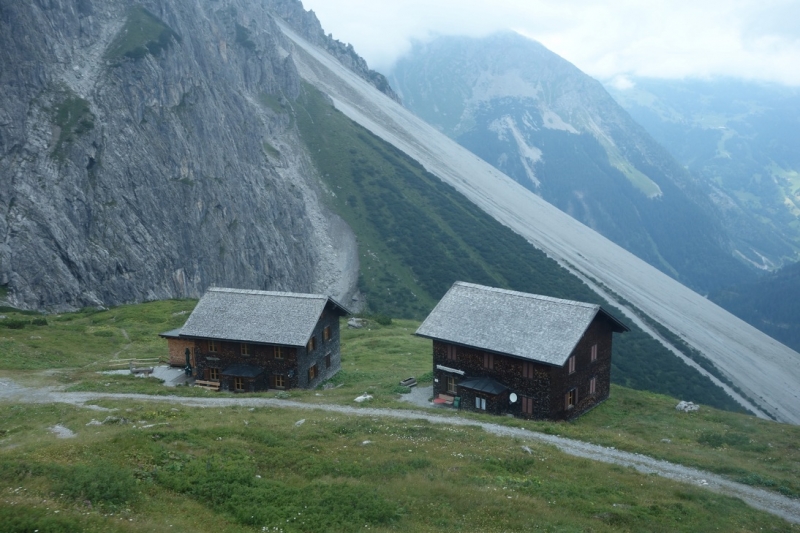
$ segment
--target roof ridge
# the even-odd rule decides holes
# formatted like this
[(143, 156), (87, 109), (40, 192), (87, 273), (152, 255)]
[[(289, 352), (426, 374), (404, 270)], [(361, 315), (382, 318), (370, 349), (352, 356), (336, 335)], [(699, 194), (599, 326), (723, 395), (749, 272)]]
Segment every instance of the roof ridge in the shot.
[(214, 287), (209, 287), (206, 292), (216, 292), (242, 294), (247, 294), (263, 296), (278, 296), (311, 299), (333, 299), (329, 296), (320, 294), (300, 293), (276, 291), (268, 291), (245, 289)]
[(589, 308), (600, 308), (600, 304), (595, 304), (573, 300), (564, 299), (512, 290), (486, 286), (468, 282), (458, 281), (453, 284), (456, 285), (483, 290), (489, 292), (495, 292), (509, 295), (558, 303)]

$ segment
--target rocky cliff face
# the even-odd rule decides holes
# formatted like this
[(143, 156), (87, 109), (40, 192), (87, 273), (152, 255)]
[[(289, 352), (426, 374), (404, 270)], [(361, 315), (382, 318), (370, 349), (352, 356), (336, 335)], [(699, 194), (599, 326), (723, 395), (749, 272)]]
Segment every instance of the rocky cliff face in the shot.
[(392, 88), (384, 75), (370, 69), (364, 59), (358, 55), (351, 44), (342, 42), (333, 38), (331, 34), (325, 34), (319, 21), (313, 11), (305, 11), (298, 0), (268, 0), (269, 7), (272, 13), (283, 20), (308, 41), (322, 48), (332, 55), (342, 64), (357, 74), (386, 95), (399, 103), (400, 99)]
[(17, 307), (53, 310), (173, 297), (198, 297), (210, 284), (247, 288), (325, 292), (349, 301), (358, 271), (355, 241), (349, 228), (321, 205), (314, 171), (296, 133), (291, 104), (302, 89), (295, 66), (266, 3), (247, 0), (184, 3), (179, 0), (147, 0), (137, 4), (122, 0), (36, 0), (29, 2), (0, 1), (0, 232), (0, 298)]

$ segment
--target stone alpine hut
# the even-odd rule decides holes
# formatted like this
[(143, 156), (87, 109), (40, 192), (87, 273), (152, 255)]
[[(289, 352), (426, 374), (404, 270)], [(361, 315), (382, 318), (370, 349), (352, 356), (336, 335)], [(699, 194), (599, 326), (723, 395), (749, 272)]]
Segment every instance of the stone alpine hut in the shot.
[(218, 383), (221, 390), (253, 392), (269, 389), (311, 388), (337, 373), (341, 367), (339, 317), (349, 314), (348, 310), (330, 297), (322, 295), (219, 288), (210, 288), (201, 299), (182, 328), (161, 334), (168, 342), (172, 363), (174, 353), (189, 351), (189, 360), (176, 354), (177, 365), (188, 365), (193, 378), (207, 382)]
[(433, 340), (434, 397), (452, 399), (458, 408), (539, 419), (567, 419), (577, 417), (609, 397), (613, 334), (630, 330), (597, 305), (489, 287), (457, 281), (420, 326), (416, 334)]

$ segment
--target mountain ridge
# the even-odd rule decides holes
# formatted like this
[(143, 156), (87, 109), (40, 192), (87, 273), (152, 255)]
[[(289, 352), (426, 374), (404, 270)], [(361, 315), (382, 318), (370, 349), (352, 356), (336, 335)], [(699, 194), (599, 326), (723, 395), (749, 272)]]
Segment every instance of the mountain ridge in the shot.
[[(425, 44), (418, 44), (395, 64), (388, 76), (408, 108), (533, 192), (679, 280), (703, 292), (718, 287), (721, 280), (740, 282), (755, 275), (734, 256), (730, 241), (713, 218), (715, 207), (705, 196), (697, 179), (688, 173), (617, 104), (601, 84), (538, 43), (512, 32), (502, 32), (480, 39), (464, 37), (441, 37)], [(715, 265), (715, 276), (709, 276), (707, 266)]]
[(452, 186), (501, 223), (509, 227), (570, 270), (579, 273), (586, 283), (598, 280), (614, 293), (609, 295), (620, 307), (634, 313), (638, 309), (655, 319), (711, 360), (725, 376), (757, 402), (758, 410), (779, 420), (800, 423), (800, 402), (796, 402), (799, 379), (796, 362), (798, 354), (720, 308), (553, 207), (391, 100), (377, 92), (285, 26), (280, 25), (296, 46), (304, 51), (297, 56), (298, 71), (302, 77), (330, 96), (338, 109), (355, 121), (420, 162), (430, 172)]

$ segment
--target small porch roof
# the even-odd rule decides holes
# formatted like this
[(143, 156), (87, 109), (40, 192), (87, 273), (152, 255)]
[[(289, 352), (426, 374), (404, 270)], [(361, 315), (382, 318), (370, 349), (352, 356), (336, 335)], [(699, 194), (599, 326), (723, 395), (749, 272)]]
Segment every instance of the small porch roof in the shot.
[(495, 396), (500, 394), (508, 390), (508, 387), (491, 378), (485, 377), (481, 377), (460, 382), (457, 386)]

